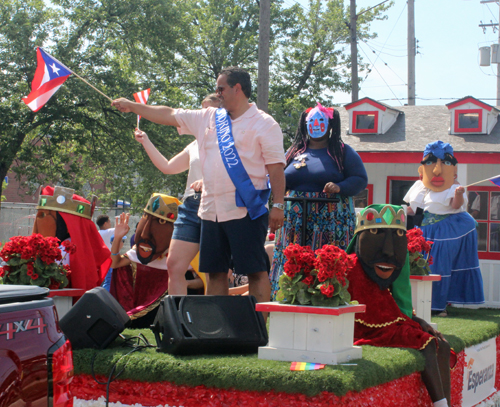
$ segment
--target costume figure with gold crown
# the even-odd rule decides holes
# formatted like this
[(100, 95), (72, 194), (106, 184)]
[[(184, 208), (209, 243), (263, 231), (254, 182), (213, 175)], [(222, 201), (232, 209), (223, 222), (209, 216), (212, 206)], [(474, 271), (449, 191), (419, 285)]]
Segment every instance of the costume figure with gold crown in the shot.
[(467, 198), (464, 188), (457, 183), (457, 160), (454, 156), (452, 146), (441, 141), (437, 141), (426, 145), (423, 155), (423, 159), (418, 170), (420, 178), (410, 189), (403, 200), (409, 204), (408, 214), (414, 214), (419, 207), (423, 209), (424, 215), (421, 227), (424, 239), (434, 241), (430, 254), (433, 258), (433, 263), (430, 267), (432, 273), (441, 275), (441, 281), (433, 282), (432, 301), (432, 310), (441, 312), (439, 316), (447, 316), (446, 307), (448, 303), (463, 304), (479, 304), (484, 303), (483, 286), (478, 257), (476, 223), (472, 217), (467, 211)]
[(354, 336), (354, 345), (366, 345), (386, 347), (402, 347), (420, 350), (425, 358), (425, 367), (422, 373), (422, 379), (435, 407), (445, 407), (450, 405), (450, 356), (453, 366), (457, 359), (442, 334), (434, 329), (426, 322), (408, 312), (408, 301), (411, 305), (411, 290), (405, 295), (405, 287), (409, 286), (409, 259), (407, 247), (405, 212), (401, 206), (389, 205), (370, 205), (357, 214), (355, 234), (347, 250), (350, 254), (355, 266), (346, 274), (349, 281), (348, 290), (352, 299), (366, 305), (365, 313), (356, 314)]
[(68, 259), (71, 269), (70, 282), (68, 287), (89, 290), (101, 284), (111, 264), (110, 252), (103, 241), (91, 219), (94, 211), (97, 198), (93, 196), (90, 202), (84, 198), (75, 194), (73, 189), (56, 186), (55, 188), (48, 186), (41, 190), (37, 207), (37, 212), (32, 233), (38, 233), (45, 237), (57, 237), (62, 242), (69, 239), (76, 247), (76, 252), (64, 257), (64, 246), (60, 246), (64, 258)]
[(111, 252), (113, 273), (110, 291), (127, 312), (132, 320), (142, 317), (157, 308), (162, 298), (167, 295), (168, 287), (168, 276), (166, 260), (175, 222), (177, 218), (179, 201), (175, 198), (164, 194), (153, 193), (146, 206), (142, 217), (137, 226), (135, 237), (135, 244), (123, 257), (119, 253), (119, 247), (122, 237), (126, 235), (130, 228), (128, 224), (129, 214), (122, 213), (115, 223), (115, 238), (111, 248)]

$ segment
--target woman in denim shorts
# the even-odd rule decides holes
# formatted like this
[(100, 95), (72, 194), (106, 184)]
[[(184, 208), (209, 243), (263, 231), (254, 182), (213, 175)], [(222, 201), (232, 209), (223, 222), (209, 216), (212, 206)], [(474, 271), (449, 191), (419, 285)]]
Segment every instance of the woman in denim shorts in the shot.
[[(178, 206), (178, 217), (174, 224), (174, 229), (167, 259), (167, 267), (169, 275), (169, 283), (168, 287), (169, 295), (187, 295), (187, 282), (185, 275), (191, 262), (199, 251), (201, 221), (197, 214), (200, 202), (202, 186), (202, 176), (197, 141), (192, 142), (181, 152), (168, 161), (149, 140), (146, 133), (136, 128), (135, 135), (136, 140), (142, 144), (154, 165), (165, 174), (177, 174), (189, 169), (188, 177), (182, 205)], [(217, 95), (213, 94), (206, 97), (202, 103), (202, 108), (219, 106)], [(179, 133), (184, 134), (183, 129), (179, 128)]]

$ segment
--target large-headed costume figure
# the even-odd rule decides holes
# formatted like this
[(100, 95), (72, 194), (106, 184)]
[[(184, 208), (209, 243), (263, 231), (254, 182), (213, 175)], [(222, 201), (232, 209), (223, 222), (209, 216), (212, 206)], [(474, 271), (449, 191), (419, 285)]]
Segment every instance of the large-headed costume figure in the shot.
[(477, 234), (475, 221), (467, 212), (467, 197), (464, 189), (456, 182), (457, 172), (457, 161), (453, 154), (453, 149), (450, 144), (439, 141), (427, 144), (423, 156), (422, 164), (418, 169), (420, 179), (409, 190), (403, 200), (409, 204), (409, 214), (416, 211), (419, 207), (423, 209), (424, 215), (421, 228), (426, 239), (434, 242), (430, 253), (434, 260), (430, 268), (433, 273), (442, 275), (441, 281), (433, 283), (432, 302), (432, 309), (436, 311), (445, 311), (447, 303), (468, 304), (477, 304), (484, 303), (484, 295), (477, 250)]
[(91, 219), (95, 206), (96, 198), (92, 196), (92, 203), (80, 196), (76, 195), (72, 189), (56, 186), (55, 188), (48, 186), (41, 190), (37, 208), (37, 213), (32, 233), (38, 233), (46, 237), (50, 236), (57, 237), (61, 242), (70, 238), (72, 243), (76, 245), (76, 252), (69, 256), (71, 270), (69, 287), (88, 290), (100, 285), (110, 265), (110, 253), (103, 241)]
[[(323, 107), (319, 104), (302, 112), (293, 144), (286, 153), (286, 165), (285, 172), (287, 197), (306, 198), (312, 201), (307, 203), (307, 219), (303, 219), (304, 209), (301, 202), (292, 201), (285, 204), (285, 221), (283, 227), (277, 231), (274, 257), (270, 277), (272, 284), (272, 297), (274, 298), (279, 287), (278, 282), (283, 272), (286, 259), (283, 252), (288, 245), (293, 243), (309, 245), (314, 251), (327, 243), (345, 249), (353, 235), (355, 215), (353, 197), (367, 186), (367, 175), (361, 159), (354, 149), (342, 141), (340, 116), (338, 110)], [(301, 242), (302, 228), (305, 228), (306, 242)], [(326, 198), (336, 201), (325, 202)]]
[[(390, 205), (370, 205), (357, 215), (355, 235), (348, 249), (354, 261), (354, 266), (347, 275), (349, 282), (348, 290), (352, 299), (366, 305), (366, 312), (357, 314), (355, 319), (354, 344), (388, 347), (400, 347), (417, 349), (423, 352), (426, 362), (422, 377), (432, 401), (444, 406), (449, 405), (450, 395), (450, 348), (444, 337), (423, 320), (402, 312), (395, 299), (397, 293), (401, 296), (401, 287), (409, 284), (408, 261), (405, 214), (402, 207)], [(411, 290), (406, 299), (411, 305)]]
[(128, 222), (129, 218), (128, 214), (121, 214), (115, 225), (115, 238), (111, 249), (114, 268), (110, 292), (124, 308), (132, 320), (143, 316), (157, 307), (163, 297), (167, 294), (168, 286), (168, 276), (166, 260), (173, 231), (173, 224), (177, 218), (179, 201), (175, 198), (168, 195), (153, 193), (146, 206), (142, 217), (137, 226), (135, 237), (135, 246), (123, 256), (119, 256), (119, 243), (129, 230)]

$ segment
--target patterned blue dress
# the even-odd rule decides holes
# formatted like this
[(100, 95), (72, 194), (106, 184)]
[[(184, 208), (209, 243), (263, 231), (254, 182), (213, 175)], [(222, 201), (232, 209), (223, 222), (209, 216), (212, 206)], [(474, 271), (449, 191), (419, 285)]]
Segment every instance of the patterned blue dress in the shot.
[(424, 208), (424, 218), (421, 227), (425, 239), (434, 242), (430, 254), (433, 258), (433, 263), (430, 267), (431, 273), (441, 275), (441, 281), (433, 282), (432, 301), (432, 311), (443, 311), (448, 303), (461, 304), (479, 304), (484, 303), (483, 283), (479, 265), (477, 246), (477, 238), (476, 222), (465, 210), (467, 203), (466, 201), (458, 213), (442, 214), (434, 214), (431, 207), (427, 212), (426, 208), (435, 203), (432, 199), (440, 199), (441, 205), (449, 205), (450, 199), (458, 185), (454, 184), (451, 189), (437, 194), (424, 187), (421, 181), (417, 181), (405, 197), (405, 202)]
[[(367, 177), (365, 169), (360, 157), (351, 147), (345, 145), (344, 171), (340, 172), (336, 163), (328, 154), (327, 149), (308, 149), (285, 169), (288, 197), (329, 198), (338, 198), (339, 203), (321, 202), (311, 202), (307, 204), (306, 237), (306, 244), (316, 250), (327, 244), (335, 245), (345, 250), (354, 234), (355, 220), (355, 211), (352, 197), (362, 191), (367, 186)], [(285, 219), (284, 226), (276, 232), (274, 255), (270, 275), (272, 287), (272, 300), (275, 300), (279, 288), (278, 284), (286, 259), (282, 251), (290, 244), (301, 244), (301, 235), (303, 215), (302, 203), (297, 202), (285, 202)], [(341, 194), (328, 194), (321, 192), (327, 182), (333, 182), (340, 186)], [(298, 167), (304, 161), (305, 165)]]

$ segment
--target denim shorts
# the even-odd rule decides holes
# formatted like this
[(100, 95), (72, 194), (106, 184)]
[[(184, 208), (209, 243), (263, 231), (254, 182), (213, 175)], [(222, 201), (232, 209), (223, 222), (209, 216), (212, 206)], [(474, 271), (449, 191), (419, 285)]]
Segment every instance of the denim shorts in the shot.
[(185, 199), (183, 203), (178, 208), (178, 217), (174, 224), (174, 229), (172, 239), (194, 243), (200, 243), (201, 227), (201, 220), (198, 216), (198, 211), (201, 197), (201, 193), (196, 193), (196, 194)]

